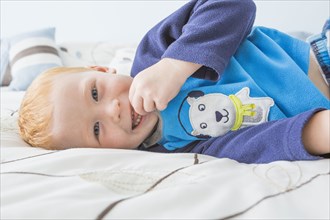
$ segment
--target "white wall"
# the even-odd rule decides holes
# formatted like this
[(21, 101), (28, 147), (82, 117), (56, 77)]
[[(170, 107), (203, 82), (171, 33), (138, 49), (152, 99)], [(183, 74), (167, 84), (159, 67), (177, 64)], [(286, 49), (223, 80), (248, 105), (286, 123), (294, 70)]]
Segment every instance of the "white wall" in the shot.
[(255, 0), (257, 7), (257, 12), (255, 24), (270, 27), (276, 28), (285, 32), (292, 31), (304, 31), (314, 33), (319, 33), (323, 26), (326, 19), (330, 18), (330, 0)]
[(66, 41), (105, 41), (110, 40), (114, 42), (136, 42), (143, 36), (145, 32), (163, 18), (185, 3), (187, 1), (90, 1), (13, 1), (1, 0), (1, 37), (13, 35), (18, 32), (44, 27), (53, 26), (57, 27), (57, 39), (59, 42)]
[[(57, 42), (70, 41), (107, 41), (127, 43), (137, 43), (146, 31), (160, 20), (188, 1), (186, 0), (182, 1), (150, 0), (141, 1), (137, 0), (113, 1), (49, 1), (17, 1), (1, 0), (1, 37), (7, 37), (22, 32), (50, 26), (57, 27)], [(255, 0), (257, 7), (256, 25), (262, 25), (277, 28), (284, 31), (293, 31), (302, 30), (315, 33), (320, 30), (325, 20), (329, 15), (330, 2), (327, 0)]]

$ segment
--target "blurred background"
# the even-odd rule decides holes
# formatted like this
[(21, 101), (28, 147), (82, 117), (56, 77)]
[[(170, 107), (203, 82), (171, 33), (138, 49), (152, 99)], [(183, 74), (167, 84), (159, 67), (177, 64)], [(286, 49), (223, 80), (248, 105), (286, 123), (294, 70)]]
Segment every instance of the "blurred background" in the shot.
[[(111, 1), (113, 0), (93, 1), (29, 1), (1, 0), (1, 38), (12, 36), (19, 33), (33, 30), (45, 27), (56, 27), (56, 38), (57, 42), (78, 41), (82, 42), (95, 41), (110, 41), (114, 43), (137, 43), (141, 39), (145, 32), (159, 21), (187, 2), (186, 0), (171, 1), (145, 0), (146, 1), (133, 0)], [(329, 16), (330, 0), (255, 0), (257, 7), (257, 15), (255, 25), (259, 25), (273, 27), (286, 32), (304, 31), (312, 33), (318, 33), (321, 29), (324, 22)]]

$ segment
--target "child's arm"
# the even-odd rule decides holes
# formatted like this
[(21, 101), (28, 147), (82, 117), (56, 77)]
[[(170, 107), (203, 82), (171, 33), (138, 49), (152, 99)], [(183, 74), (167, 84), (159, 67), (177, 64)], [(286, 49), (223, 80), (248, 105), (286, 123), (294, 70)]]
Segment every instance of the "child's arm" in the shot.
[[(199, 77), (209, 79), (216, 80), (223, 71), (240, 44), (250, 31), (254, 21), (255, 15), (255, 5), (252, 0), (215, 0), (209, 1), (205, 0), (191, 1), (162, 21), (150, 30), (142, 40), (138, 48), (132, 68), (131, 75), (134, 77), (139, 74), (146, 75), (133, 80), (132, 88), (130, 96), (132, 104), (135, 109), (138, 113), (142, 114), (157, 107), (161, 109), (176, 95), (187, 77), (193, 74), (194, 77)], [(188, 71), (184, 72), (185, 66), (181, 72), (178, 71), (180, 64), (175, 64), (175, 60), (180, 61), (185, 61), (184, 66), (188, 65)], [(154, 74), (157, 69), (157, 77), (163, 75), (160, 80), (152, 81), (147, 74)], [(169, 63), (162, 60), (165, 58), (171, 58), (173, 62)], [(149, 94), (158, 94), (149, 101)], [(141, 89), (150, 91), (139, 94)], [(145, 98), (147, 106), (143, 108)], [(171, 74), (177, 72), (175, 78)], [(162, 93), (156, 91), (161, 88)], [(166, 100), (158, 103), (158, 100)], [(145, 79), (148, 82), (141, 82)], [(166, 95), (170, 90), (171, 94)], [(173, 78), (168, 78), (169, 74)]]
[(321, 159), (323, 155), (328, 159), (330, 152), (330, 142), (329, 138), (330, 128), (330, 110), (315, 109), (307, 112), (302, 113), (293, 117), (274, 121), (266, 122), (262, 124), (245, 128), (234, 132), (230, 132), (223, 136), (202, 141), (189, 143), (186, 147), (177, 149), (173, 151), (167, 149), (160, 145), (155, 145), (147, 149), (142, 148), (140, 149), (154, 152), (175, 153), (193, 153), (204, 154), (220, 158), (229, 158), (244, 163), (268, 163), (281, 160), (293, 161), (298, 160), (314, 160)]
[(140, 149), (154, 152), (175, 153), (183, 152), (203, 154), (221, 158), (228, 158), (233, 159), (239, 162), (248, 163), (267, 163), (282, 160), (290, 161), (301, 160), (312, 160), (321, 159), (323, 154), (329, 156), (330, 150), (330, 140), (329, 136), (330, 130), (330, 110), (325, 110), (317, 109), (302, 113), (293, 117), (279, 120), (266, 122), (262, 124), (241, 129), (237, 131), (228, 133), (223, 136), (209, 139), (204, 141), (192, 142), (185, 147), (177, 149), (173, 151), (168, 150), (160, 145), (156, 145), (147, 149)]
[(310, 153), (314, 155), (318, 155), (329, 154), (330, 152), (330, 110), (325, 110), (323, 111), (317, 112), (306, 124), (306, 125), (303, 130), (302, 136), (302, 140), (304, 144), (306, 150)]
[(191, 150), (189, 152), (199, 153), (222, 158), (229, 158), (246, 163), (268, 163), (273, 161), (284, 160), (292, 161), (297, 160), (313, 160), (320, 159), (319, 155), (330, 153), (329, 132), (330, 132), (329, 123), (329, 118), (330, 110), (322, 110), (318, 109), (302, 113), (293, 117), (264, 123), (257, 126), (252, 126), (230, 133), (218, 138), (214, 138), (201, 142)]

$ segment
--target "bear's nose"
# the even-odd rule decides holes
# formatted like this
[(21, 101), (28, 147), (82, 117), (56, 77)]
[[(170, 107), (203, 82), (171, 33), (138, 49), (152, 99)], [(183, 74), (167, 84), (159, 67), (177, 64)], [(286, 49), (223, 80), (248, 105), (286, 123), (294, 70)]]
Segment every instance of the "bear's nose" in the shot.
[(219, 111), (215, 111), (215, 115), (217, 123), (218, 122), (220, 122), (223, 117), (223, 116)]

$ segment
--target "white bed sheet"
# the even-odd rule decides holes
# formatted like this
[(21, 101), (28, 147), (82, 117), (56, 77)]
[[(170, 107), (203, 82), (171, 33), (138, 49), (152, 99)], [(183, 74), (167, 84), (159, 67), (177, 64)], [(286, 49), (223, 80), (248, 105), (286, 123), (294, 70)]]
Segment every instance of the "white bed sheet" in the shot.
[(24, 93), (10, 91), (1, 87), (1, 219), (163, 219), (226, 219), (230, 218), (241, 219), (330, 219), (330, 208), (329, 176), (330, 160), (289, 162), (281, 161), (261, 165), (240, 163), (227, 159), (218, 159), (210, 156), (191, 154), (171, 154), (151, 153), (132, 150), (97, 149), (72, 149), (61, 151), (51, 151), (30, 147), (19, 138), (16, 122), (19, 103)]

